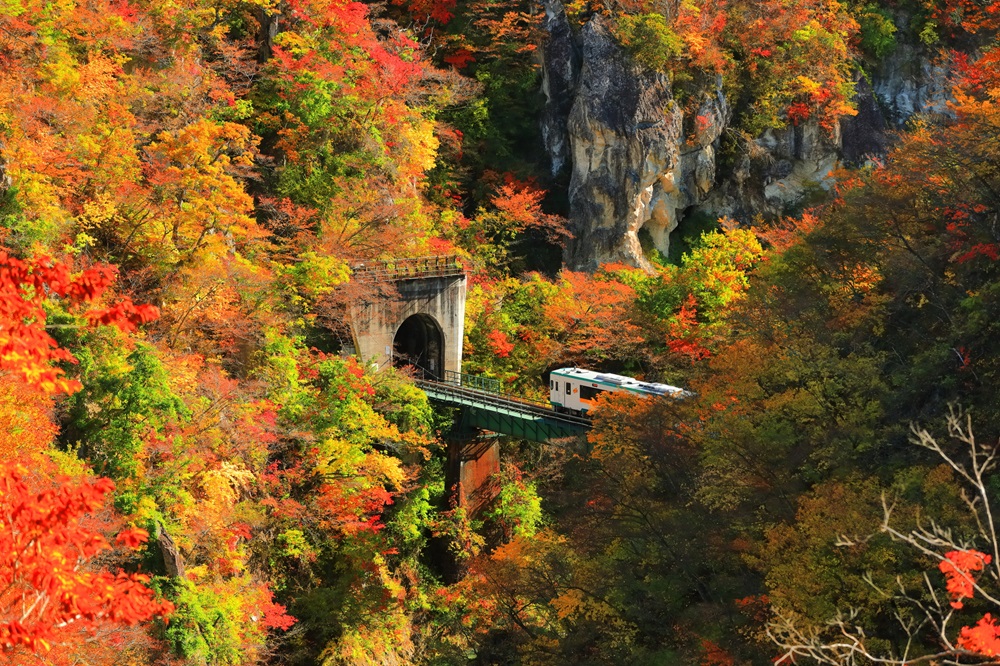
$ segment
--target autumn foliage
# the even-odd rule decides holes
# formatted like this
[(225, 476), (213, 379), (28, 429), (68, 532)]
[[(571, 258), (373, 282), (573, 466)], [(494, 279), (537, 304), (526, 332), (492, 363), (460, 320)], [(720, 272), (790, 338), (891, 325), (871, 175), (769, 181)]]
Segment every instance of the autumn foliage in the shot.
[(991, 614), (987, 613), (972, 627), (963, 627), (956, 641), (957, 646), (973, 653), (990, 657), (994, 657), (1000, 654), (1000, 630)]
[[(47, 488), (14, 462), (5, 462), (0, 473), (0, 522), (3, 528), (0, 538), (0, 579), (4, 587), (0, 600), (0, 647), (9, 652), (27, 651), (44, 654), (85, 638), (87, 634), (105, 626), (129, 626), (160, 616), (167, 617), (174, 608), (170, 602), (158, 599), (147, 586), (148, 575), (103, 570), (91, 560), (113, 547), (89, 517), (103, 508), (108, 494), (115, 488), (108, 478), (85, 483), (62, 478)], [(138, 548), (149, 538), (145, 530), (125, 529), (117, 535), (114, 543), (126, 549)]]
[[(42, 302), (54, 296), (65, 298), (68, 309), (93, 304), (112, 283), (115, 271), (108, 266), (91, 268), (73, 277), (67, 265), (43, 256), (28, 262), (20, 260), (0, 251), (0, 326), (0, 368), (18, 373), (29, 383), (48, 393), (63, 392), (69, 393), (81, 388), (78, 381), (65, 379), (63, 369), (51, 366), (56, 361), (73, 362), (73, 356), (68, 351), (61, 349), (45, 329), (47, 315)], [(82, 311), (82, 317), (92, 325), (114, 325), (126, 331), (134, 330), (137, 325), (153, 320), (159, 315), (155, 306), (137, 305), (126, 299), (110, 307), (97, 307)]]
[[(914, 556), (889, 538), (850, 533), (879, 526), (881, 494), (899, 497), (901, 521), (933, 515), (945, 532), (966, 538), (989, 520), (959, 515), (966, 503), (957, 474), (905, 446), (907, 424), (932, 420), (955, 401), (973, 406), (990, 443), (1000, 432), (999, 288), (1000, 145), (998, 3), (969, 0), (567, 0), (562, 2), (574, 40), (597, 15), (619, 43), (607, 52), (665, 80), (682, 122), (671, 253), (646, 248), (640, 267), (609, 262), (589, 272), (564, 269), (560, 256), (573, 231), (573, 170), (552, 174), (538, 118), (574, 95), (541, 74), (544, 41), (560, 6), (516, 0), (250, 0), (246, 1), (16, 0), (0, 8), (0, 507), (0, 659), (18, 663), (281, 664), (751, 664), (774, 657), (767, 627), (785, 611), (820, 636), (841, 607), (888, 634), (879, 647), (939, 650), (926, 633), (910, 638), (879, 591), (929, 580), (962, 663), (996, 655), (998, 609), (990, 605), (996, 551), (958, 544)], [(525, 398), (548, 399), (547, 372), (572, 365), (682, 386), (682, 400), (649, 400), (630, 394), (600, 397), (589, 437), (539, 444), (465, 436), (461, 412), (437, 409), (405, 373), (356, 357), (349, 313), (397, 298), (395, 280), (364, 281), (362, 264), (432, 254), (458, 254), (468, 273), (465, 330), (463, 368)], [(777, 141), (796, 154), (840, 141), (859, 91), (912, 50), (921, 54), (915, 71), (955, 74), (945, 114), (901, 125), (890, 152), (834, 176), (774, 220), (758, 218), (738, 191), (701, 192), (703, 181), (765, 187), (768, 207), (782, 182), (757, 183), (756, 165)], [(482, 513), (455, 504), (455, 467), (494, 444), (504, 462)], [(569, 55), (573, 78), (592, 64), (582, 49)], [(599, 159), (634, 159), (608, 140)], [(739, 221), (694, 212), (729, 209)], [(769, 164), (770, 175), (798, 162)]]
[(963, 607), (962, 599), (974, 597), (974, 572), (981, 572), (986, 565), (991, 564), (992, 556), (973, 550), (967, 551), (953, 551), (946, 553), (938, 568), (945, 576), (947, 583), (947, 590), (952, 600), (951, 605), (958, 610)]

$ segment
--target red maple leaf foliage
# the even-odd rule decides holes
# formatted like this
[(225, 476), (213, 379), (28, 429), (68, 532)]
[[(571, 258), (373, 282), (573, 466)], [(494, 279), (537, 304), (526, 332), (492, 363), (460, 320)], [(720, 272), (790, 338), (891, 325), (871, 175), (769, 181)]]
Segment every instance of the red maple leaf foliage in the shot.
[(806, 104), (801, 102), (797, 102), (790, 105), (787, 111), (788, 118), (792, 123), (793, 125), (797, 126), (809, 118), (811, 114), (811, 108)]
[(442, 25), (449, 23), (454, 16), (454, 10), (457, 4), (457, 0), (393, 0), (393, 4), (398, 5), (405, 5), (414, 19), (419, 22), (426, 22), (431, 19)]
[(671, 351), (689, 357), (692, 363), (710, 356), (710, 351), (704, 346), (697, 318), (697, 300), (693, 294), (689, 294), (678, 312), (669, 324), (667, 345)]
[(504, 332), (499, 330), (492, 330), (487, 335), (490, 346), (494, 354), (500, 357), (508, 357), (513, 350), (515, 346)]
[[(0, 249), (0, 369), (19, 373), (27, 383), (47, 393), (71, 393), (81, 388), (78, 381), (65, 379), (63, 369), (51, 365), (56, 361), (76, 362), (71, 353), (58, 347), (56, 342), (46, 331), (46, 313), (42, 303), (55, 297), (63, 298), (69, 310), (97, 301), (112, 283), (116, 275), (116, 268), (105, 265), (94, 266), (73, 277), (68, 264), (43, 256), (21, 261)], [(128, 332), (158, 316), (158, 309), (150, 305), (137, 305), (126, 299), (111, 307), (90, 309), (82, 314), (91, 325), (114, 325)]]
[[(105, 496), (115, 487), (108, 478), (86, 483), (61, 479), (54, 486), (40, 490), (33, 488), (26, 470), (10, 461), (0, 464), (0, 634), (0, 650), (7, 652), (28, 651), (44, 655), (56, 646), (78, 641), (80, 634), (114, 626), (132, 626), (156, 616), (166, 616), (174, 610), (170, 601), (158, 600), (145, 584), (150, 579), (142, 574), (113, 573), (93, 566), (88, 562), (111, 547), (106, 538), (86, 521), (86, 517), (104, 507)], [(128, 548), (140, 546), (149, 536), (144, 530), (130, 529), (118, 534), (118, 545)]]
[(939, 570), (946, 576), (946, 588), (952, 599), (951, 606), (960, 610), (963, 606), (962, 598), (972, 598), (974, 591), (974, 579), (971, 573), (983, 570), (992, 560), (991, 556), (975, 550), (968, 550), (964, 551), (951, 551), (945, 554), (945, 558), (939, 564)]
[(972, 627), (963, 627), (956, 642), (959, 647), (972, 652), (989, 656), (995, 656), (1000, 655), (1000, 630), (991, 614), (987, 613)]
[(265, 589), (264, 594), (265, 598), (262, 607), (263, 614), (262, 619), (262, 623), (270, 629), (276, 629), (287, 630), (299, 620), (288, 614), (286, 607), (273, 601), (273, 594), (269, 589)]
[(465, 48), (460, 48), (443, 58), (444, 62), (453, 66), (457, 69), (463, 69), (476, 60), (473, 52)]
[(980, 243), (973, 246), (966, 252), (955, 259), (959, 263), (965, 263), (979, 256), (984, 256), (992, 261), (996, 261), (1000, 260), (1000, 245), (993, 243)]

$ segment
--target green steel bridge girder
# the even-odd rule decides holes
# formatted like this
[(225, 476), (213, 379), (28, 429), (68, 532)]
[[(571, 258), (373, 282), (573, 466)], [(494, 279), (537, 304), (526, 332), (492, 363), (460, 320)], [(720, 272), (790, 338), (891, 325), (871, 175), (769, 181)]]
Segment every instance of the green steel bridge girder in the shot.
[(550, 440), (584, 435), (588, 429), (581, 426), (576, 426), (535, 416), (507, 413), (502, 410), (491, 409), (474, 406), (463, 406), (463, 424), (467, 426), (504, 434), (519, 439), (537, 442), (546, 442)]
[(533, 405), (522, 405), (510, 400), (492, 396), (483, 392), (458, 389), (434, 382), (417, 382), (432, 401), (460, 408), (462, 412), (461, 424), (466, 427), (483, 429), (521, 439), (539, 442), (585, 435), (591, 428), (588, 420), (561, 414)]

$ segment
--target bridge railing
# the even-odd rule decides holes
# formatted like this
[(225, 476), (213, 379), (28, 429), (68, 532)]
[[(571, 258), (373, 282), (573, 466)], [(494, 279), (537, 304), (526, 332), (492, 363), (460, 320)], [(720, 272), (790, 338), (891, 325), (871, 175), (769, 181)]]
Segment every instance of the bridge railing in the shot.
[(431, 277), (445, 277), (460, 276), (465, 274), (465, 269), (458, 255), (442, 255), (425, 257), (405, 258), (387, 261), (378, 261), (361, 263), (351, 266), (355, 280), (374, 281), (381, 281), (415, 279)]
[(499, 380), (492, 378), (449, 371), (445, 371), (444, 382), (462, 387), (494, 394), (507, 400), (551, 410), (551, 402), (526, 398), (518, 394), (505, 390)]
[(590, 418), (555, 412), (550, 404), (521, 398), (510, 394), (496, 393), (470, 388), (447, 382), (417, 379), (416, 383), (419, 387), (459, 400), (463, 399), (499, 407), (504, 407), (523, 414), (544, 418), (569, 424), (577, 427), (590, 428), (592, 423)]
[(498, 394), (503, 394), (501, 382), (497, 379), (476, 375), (467, 374), (453, 371), (445, 371), (443, 381), (447, 383), (463, 387), (476, 389)]

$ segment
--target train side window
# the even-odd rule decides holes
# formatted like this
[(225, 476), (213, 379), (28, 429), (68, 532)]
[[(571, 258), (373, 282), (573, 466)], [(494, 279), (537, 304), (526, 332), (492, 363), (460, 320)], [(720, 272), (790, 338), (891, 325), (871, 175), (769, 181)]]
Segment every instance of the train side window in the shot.
[(571, 386), (570, 382), (566, 382), (565, 385), (565, 393), (568, 395), (572, 394), (571, 393)]
[(599, 394), (604, 392), (606, 392), (602, 389), (586, 386), (581, 386), (580, 391), (580, 398), (583, 400), (592, 400), (596, 398)]

